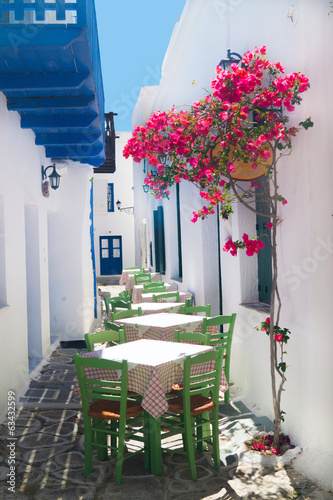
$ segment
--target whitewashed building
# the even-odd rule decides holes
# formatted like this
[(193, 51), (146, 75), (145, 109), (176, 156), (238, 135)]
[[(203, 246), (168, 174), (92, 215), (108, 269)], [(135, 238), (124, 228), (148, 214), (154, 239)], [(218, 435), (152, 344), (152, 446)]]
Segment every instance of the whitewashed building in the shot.
[[(81, 340), (95, 319), (94, 286), (90, 239), (90, 194), (93, 169), (105, 161), (104, 115), (104, 100), (94, 3), (88, 0), (75, 4), (58, 1), (54, 4), (37, 2), (28, 4), (15, 0), (11, 2), (0, 1), (0, 48), (1, 58), (0, 81), (0, 333), (2, 344), (0, 356), (0, 415), (7, 413), (7, 391), (15, 391), (17, 398), (29, 380), (29, 370), (50, 353), (51, 345), (56, 340)], [(46, 185), (53, 173), (53, 164), (60, 177), (60, 186), (55, 191)]]
[(93, 182), (94, 190), (94, 239), (96, 270), (97, 281), (103, 282), (103, 278), (121, 275), (123, 267), (132, 267), (135, 263), (134, 226), (134, 198), (133, 175), (133, 162), (131, 158), (125, 159), (122, 153), (125, 145), (131, 135), (131, 132), (117, 132), (115, 142), (115, 171), (111, 173), (104, 173), (103, 169), (95, 169)]
[[(133, 115), (133, 126), (143, 124), (153, 111), (162, 110), (192, 102), (204, 96), (220, 60), (226, 56), (228, 48), (240, 54), (265, 44), (269, 60), (282, 62), (288, 72), (300, 71), (309, 77), (311, 87), (293, 116), (294, 124), (311, 115), (315, 128), (297, 135), (291, 156), (281, 161), (280, 191), (289, 202), (281, 211), (283, 222), (279, 230), (278, 252), (280, 290), (283, 302), (280, 326), (289, 328), (292, 334), (287, 346), (287, 381), (282, 399), (282, 409), (287, 413), (283, 428), (304, 450), (294, 463), (299, 470), (328, 490), (333, 489), (333, 429), (331, 424), (333, 408), (332, 367), (333, 338), (330, 311), (333, 299), (332, 174), (332, 119), (333, 105), (331, 87), (333, 68), (330, 50), (333, 40), (333, 2), (304, 0), (280, 2), (272, 0), (254, 0), (250, 2), (227, 0), (188, 0), (173, 33), (163, 64), (161, 80), (159, 86), (143, 88)], [(157, 201), (141, 189), (147, 167), (143, 163), (134, 166), (136, 243), (136, 260), (143, 254), (154, 269), (164, 272), (165, 280), (178, 280), (179, 289), (194, 291), (196, 304), (212, 303), (212, 314), (237, 312), (231, 359), (231, 378), (246, 400), (256, 404), (268, 416), (273, 417), (270, 382), (268, 337), (255, 328), (267, 317), (267, 305), (259, 303), (258, 294), (258, 269), (256, 257), (241, 255), (234, 257), (220, 251), (229, 235), (234, 239), (241, 239), (242, 233), (255, 234), (255, 218), (237, 205), (229, 224), (218, 222), (215, 216), (194, 224), (190, 222), (192, 212), (203, 204), (195, 187), (183, 181), (178, 192), (173, 188), (170, 200)], [(146, 238), (137, 236), (146, 223)]]

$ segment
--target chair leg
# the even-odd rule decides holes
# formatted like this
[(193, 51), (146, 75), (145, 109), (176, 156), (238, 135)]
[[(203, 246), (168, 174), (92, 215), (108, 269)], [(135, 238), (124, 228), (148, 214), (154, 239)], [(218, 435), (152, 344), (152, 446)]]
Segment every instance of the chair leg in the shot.
[(124, 425), (119, 426), (119, 427), (117, 456), (116, 467), (116, 477), (115, 481), (117, 485), (121, 485), (122, 476), (122, 472), (124, 460), (125, 442), (125, 425)]
[(116, 437), (117, 427), (118, 423), (116, 421), (112, 421), (111, 424), (111, 456), (115, 457), (116, 455), (117, 457), (117, 435)]
[(195, 460), (195, 449), (192, 432), (192, 426), (191, 415), (184, 415), (185, 422), (184, 437), (186, 451), (188, 459), (190, 475), (191, 479), (196, 479), (197, 477), (196, 467)]
[(85, 477), (89, 477), (91, 475), (92, 469), (92, 432), (90, 428), (86, 430), (84, 430), (84, 438), (85, 458)]
[(207, 443), (201, 439), (207, 436), (210, 436), (210, 423), (208, 422), (209, 418), (209, 412), (205, 412), (197, 418), (197, 422), (201, 425), (197, 425), (196, 430), (199, 441), (197, 443), (197, 450), (199, 451), (203, 451), (207, 448), (206, 444)]
[(218, 408), (215, 408), (213, 411), (212, 434), (213, 432), (213, 452), (214, 468), (217, 469), (221, 467), (220, 453), (219, 438), (218, 416)]

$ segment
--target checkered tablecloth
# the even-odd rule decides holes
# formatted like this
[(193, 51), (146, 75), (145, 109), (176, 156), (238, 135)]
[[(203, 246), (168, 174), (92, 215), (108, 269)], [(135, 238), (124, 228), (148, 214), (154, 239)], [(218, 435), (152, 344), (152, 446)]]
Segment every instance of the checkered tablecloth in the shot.
[(132, 304), (132, 309), (141, 308), (143, 315), (147, 315), (159, 313), (181, 313), (184, 303), (168, 303), (142, 302), (144, 303)]
[[(116, 320), (115, 323), (124, 325), (125, 327), (127, 342), (132, 342), (141, 338), (146, 339), (174, 342), (174, 334), (175, 330), (185, 331), (202, 332), (202, 317), (193, 315), (184, 315), (174, 314), (170, 312), (165, 318), (161, 312), (156, 318), (150, 315), (150, 318), (145, 320), (140, 317), (133, 318), (122, 320)], [(207, 329), (211, 333), (217, 333), (217, 326), (212, 326)]]
[[(123, 271), (122, 275), (121, 276), (119, 284), (124, 285), (126, 290), (128, 291), (132, 290), (135, 285), (135, 281), (133, 271)], [(160, 281), (162, 276), (158, 273), (151, 273), (151, 281)]]
[[(167, 400), (165, 395), (171, 390), (173, 384), (183, 384), (183, 362), (187, 354), (184, 352), (176, 356), (177, 361), (170, 361), (160, 364), (152, 363), (152, 365), (146, 364), (137, 364), (128, 371), (128, 390), (133, 391), (143, 396), (142, 407), (155, 418), (159, 417), (167, 410), (168, 406)], [(92, 368), (85, 368), (85, 372), (86, 376), (102, 380), (119, 380), (118, 371)], [(195, 373), (199, 374), (214, 367), (213, 363), (206, 363), (203, 365), (194, 365)], [(105, 357), (103, 354), (106, 350), (113, 349), (117, 350), (117, 347), (112, 347), (89, 353), (85, 353), (81, 356)], [(220, 390), (224, 392), (229, 388), (223, 371), (221, 373)], [(79, 396), (80, 392), (77, 379), (74, 388), (74, 393)], [(179, 344), (182, 350), (186, 350), (183, 344)], [(134, 364), (129, 362), (129, 367)], [(152, 353), (152, 358), (154, 358), (154, 353)], [(113, 358), (109, 355), (109, 359)]]
[[(142, 294), (143, 286), (144, 285), (135, 285), (133, 286), (132, 299), (132, 303), (135, 304), (139, 303), (144, 302), (143, 298), (146, 294)], [(165, 283), (164, 286), (166, 288), (166, 292), (170, 292), (179, 290), (178, 289), (178, 285), (177, 284), (173, 284)], [(154, 281), (159, 281), (157, 280), (151, 280)]]
[[(180, 291), (179, 294), (179, 298), (180, 302), (185, 303), (186, 299), (189, 299), (194, 295), (190, 292), (184, 292)], [(155, 292), (154, 294), (150, 293), (146, 294), (142, 294), (142, 298), (141, 302), (154, 302), (153, 295), (157, 293)], [(176, 301), (176, 299), (166, 299), (160, 298), (159, 300), (158, 298), (158, 302), (169, 302)]]

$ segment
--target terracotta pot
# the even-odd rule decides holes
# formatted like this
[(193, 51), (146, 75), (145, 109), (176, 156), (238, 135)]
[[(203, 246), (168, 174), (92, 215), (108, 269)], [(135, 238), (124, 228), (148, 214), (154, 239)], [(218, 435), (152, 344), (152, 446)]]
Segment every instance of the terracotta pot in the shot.
[[(232, 161), (235, 168), (235, 172), (230, 174), (232, 178), (236, 180), (251, 181), (259, 178), (266, 174), (267, 168), (271, 166), (273, 162), (273, 152), (271, 147), (269, 143), (265, 143), (265, 147), (270, 150), (271, 156), (262, 164), (258, 165), (256, 169), (251, 168), (252, 161), (247, 163), (239, 160)], [(218, 144), (213, 151), (213, 156), (217, 156), (217, 155), (223, 148)], [(230, 160), (231, 162), (234, 155), (230, 154)]]

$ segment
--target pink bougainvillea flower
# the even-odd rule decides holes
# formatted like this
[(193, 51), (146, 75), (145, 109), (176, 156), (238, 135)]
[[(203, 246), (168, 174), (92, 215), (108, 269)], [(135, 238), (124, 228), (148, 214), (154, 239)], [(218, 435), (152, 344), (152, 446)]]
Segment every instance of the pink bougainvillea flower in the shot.
[(279, 342), (281, 342), (283, 338), (282, 334), (275, 334), (274, 336), (276, 341)]
[(266, 224), (266, 226), (269, 230), (270, 229), (273, 227), (273, 223), (270, 222)]
[(235, 243), (234, 243), (230, 237), (229, 237), (223, 248), (223, 251), (227, 252), (230, 251), (230, 254), (234, 256), (238, 255), (237, 254), (237, 247)]
[(271, 453), (276, 455), (278, 452), (279, 451), (273, 448), (271, 449)]

